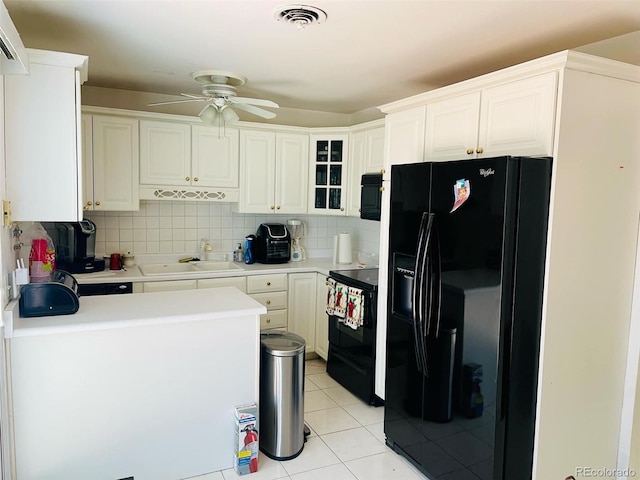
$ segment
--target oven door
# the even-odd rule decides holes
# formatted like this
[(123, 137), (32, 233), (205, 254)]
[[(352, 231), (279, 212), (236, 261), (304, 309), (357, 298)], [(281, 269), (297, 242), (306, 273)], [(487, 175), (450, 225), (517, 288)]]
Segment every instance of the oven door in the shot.
[(341, 319), (334, 315), (329, 315), (329, 337), (330, 349), (339, 352), (354, 362), (367, 367), (373, 367), (375, 360), (375, 325), (376, 321), (375, 302), (375, 293), (371, 292), (365, 292), (364, 307), (364, 321), (361, 327), (354, 329), (339, 320)]

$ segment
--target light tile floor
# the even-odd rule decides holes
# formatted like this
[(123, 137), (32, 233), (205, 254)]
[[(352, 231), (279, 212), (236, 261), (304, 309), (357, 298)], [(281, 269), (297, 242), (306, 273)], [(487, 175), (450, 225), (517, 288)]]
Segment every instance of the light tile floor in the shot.
[(258, 472), (240, 477), (231, 469), (190, 478), (190, 480), (228, 480), (232, 479), (263, 480), (421, 480), (427, 479), (407, 461), (386, 446), (383, 429), (384, 409), (367, 405), (344, 388), (326, 374), (326, 364), (322, 359), (306, 361), (305, 382), (305, 421), (312, 431), (301, 453), (297, 458), (286, 461), (275, 461), (260, 452)]

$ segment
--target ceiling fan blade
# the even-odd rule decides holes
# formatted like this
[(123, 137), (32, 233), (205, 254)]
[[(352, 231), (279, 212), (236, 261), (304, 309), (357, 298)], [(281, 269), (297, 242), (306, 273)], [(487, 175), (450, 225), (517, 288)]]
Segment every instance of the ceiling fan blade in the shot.
[(242, 103), (234, 103), (233, 105), (234, 107), (264, 118), (269, 119), (276, 117), (276, 114), (272, 112), (250, 105)]
[(188, 98), (197, 99), (206, 99), (211, 97), (205, 97), (197, 95), (189, 94), (185, 93), (181, 93), (180, 95)]
[(234, 104), (241, 103), (252, 105), (256, 105), (265, 107), (280, 108), (278, 104), (272, 101), (268, 100), (252, 98), (242, 97), (229, 97), (229, 101)]
[(197, 97), (199, 98), (192, 98), (184, 100), (177, 100), (161, 102), (157, 102), (148, 104), (147, 106), (154, 106), (171, 104), (184, 103), (190, 102), (205, 101), (211, 100), (210, 98), (206, 97), (201, 97), (203, 98)]

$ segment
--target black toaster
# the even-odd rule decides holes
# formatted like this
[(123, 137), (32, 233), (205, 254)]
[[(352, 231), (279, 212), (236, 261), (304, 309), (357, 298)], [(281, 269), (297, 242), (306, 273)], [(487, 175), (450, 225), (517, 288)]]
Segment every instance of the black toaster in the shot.
[(256, 236), (254, 256), (256, 262), (267, 264), (278, 263), (284, 263), (290, 261), (291, 245), (291, 238), (288, 230), (284, 224), (274, 223), (264, 223), (259, 225)]

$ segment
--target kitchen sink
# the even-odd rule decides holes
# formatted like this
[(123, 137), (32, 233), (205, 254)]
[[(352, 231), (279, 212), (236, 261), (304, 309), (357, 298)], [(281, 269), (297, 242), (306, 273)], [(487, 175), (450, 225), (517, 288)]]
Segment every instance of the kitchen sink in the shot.
[(224, 261), (201, 261), (190, 264), (194, 266), (197, 271), (218, 271), (237, 270), (242, 268), (232, 262)]
[(168, 264), (156, 264), (140, 265), (139, 267), (143, 275), (156, 275), (169, 274), (191, 272), (196, 272), (194, 265), (190, 263), (170, 263)]
[(232, 262), (224, 261), (199, 261), (201, 262), (181, 263), (153, 264), (143, 265), (138, 266), (144, 276), (195, 272), (210, 272), (231, 271), (240, 269), (242, 268)]

